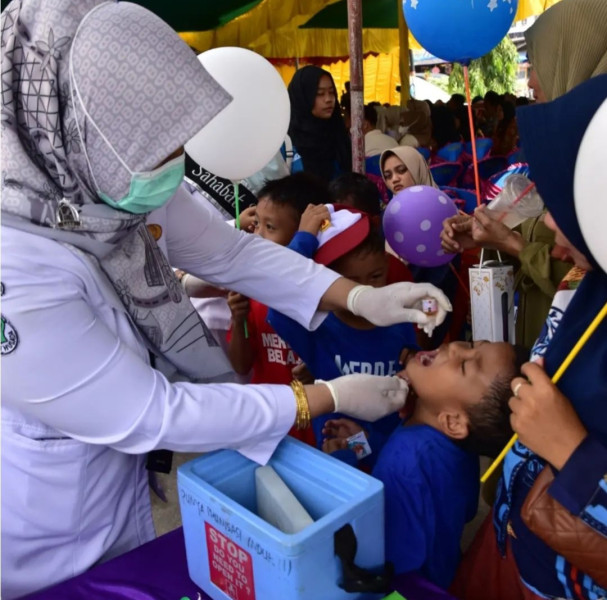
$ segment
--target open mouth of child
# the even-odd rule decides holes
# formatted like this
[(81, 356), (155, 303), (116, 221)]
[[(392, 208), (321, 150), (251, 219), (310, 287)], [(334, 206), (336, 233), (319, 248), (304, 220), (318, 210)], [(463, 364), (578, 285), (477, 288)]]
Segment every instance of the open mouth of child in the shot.
[(420, 364), (425, 367), (430, 366), (434, 361), (440, 350), (434, 350), (432, 351), (424, 351), (418, 352), (415, 356), (415, 360)]

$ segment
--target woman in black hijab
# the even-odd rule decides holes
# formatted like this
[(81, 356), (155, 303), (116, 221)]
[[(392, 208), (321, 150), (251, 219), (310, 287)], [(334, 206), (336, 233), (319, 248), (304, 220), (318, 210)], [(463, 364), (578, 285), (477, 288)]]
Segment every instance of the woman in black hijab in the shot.
[(329, 182), (342, 172), (351, 172), (351, 149), (350, 140), (340, 112), (335, 85), (330, 73), (316, 66), (306, 66), (296, 72), (288, 88), (291, 104), (291, 117), (289, 132), (294, 147), (302, 158), (304, 171), (311, 173)]

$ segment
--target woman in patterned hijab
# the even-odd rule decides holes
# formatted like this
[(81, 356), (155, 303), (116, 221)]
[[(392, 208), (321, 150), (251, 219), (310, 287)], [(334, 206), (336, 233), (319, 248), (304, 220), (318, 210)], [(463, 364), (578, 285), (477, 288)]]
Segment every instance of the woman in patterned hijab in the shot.
[[(185, 297), (162, 253), (153, 251), (157, 244), (145, 227), (145, 216), (111, 208), (99, 196), (120, 199), (129, 194), (133, 173), (148, 173), (178, 149), (232, 100), (229, 95), (209, 76), (190, 49), (157, 17), (138, 6), (93, 0), (51, 3), (27, 0), (22, 3), (12, 2), (2, 16), (2, 154), (2, 218), (5, 225), (68, 243), (95, 256), (118, 291), (135, 322), (144, 330), (153, 349), (190, 377), (200, 378), (200, 352), (204, 349), (209, 356), (204, 375), (208, 378), (229, 370), (216, 348), (207, 348), (203, 329), (189, 300)], [(183, 344), (170, 349), (161, 340), (167, 340), (181, 322), (192, 326), (191, 334), (183, 338)], [(150, 308), (151, 314), (135, 309), (135, 303), (157, 296), (163, 287), (166, 301)], [(161, 275), (151, 280), (150, 270)]]
[[(180, 147), (232, 100), (207, 73), (191, 51), (163, 21), (137, 4), (92, 0), (13, 0), (2, 14), (2, 307), (0, 348), (2, 352), (2, 552), (2, 598), (9, 600), (72, 576), (153, 538), (145, 453), (161, 448), (194, 453), (230, 447), (256, 462), (265, 463), (295, 421), (334, 411), (337, 396), (341, 412), (373, 421), (403, 406), (407, 390), (400, 380), (359, 375), (296, 390), (288, 386), (197, 385), (190, 382), (216, 380), (229, 369), (226, 360), (179, 285), (168, 262), (218, 285), (255, 298), (310, 328), (324, 317), (317, 311), (347, 307), (378, 325), (428, 317), (408, 307), (433, 290), (407, 286), (365, 290), (324, 268), (260, 238), (236, 231), (180, 185), (183, 170)], [(448, 310), (448, 302), (436, 291), (440, 304)]]

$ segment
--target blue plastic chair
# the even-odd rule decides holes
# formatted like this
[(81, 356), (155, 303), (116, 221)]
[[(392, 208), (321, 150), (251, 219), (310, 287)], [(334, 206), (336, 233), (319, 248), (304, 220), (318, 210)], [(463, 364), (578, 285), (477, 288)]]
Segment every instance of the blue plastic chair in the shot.
[(506, 180), (510, 175), (515, 174), (521, 174), (529, 177), (530, 170), (528, 164), (524, 163), (519, 163), (510, 166), (506, 169), (497, 173), (489, 178), (489, 183), (498, 187), (503, 188)]
[(463, 211), (470, 214), (474, 211), (477, 206), (477, 199), (475, 191), (451, 186), (440, 186), (440, 189), (448, 193), (449, 196), (457, 200), (461, 200), (460, 207)]
[(507, 161), (505, 157), (496, 156), (494, 157), (490, 157), (483, 159), (478, 162), (478, 166), (479, 176), (481, 180), (488, 180), (493, 175), (506, 169), (508, 165)]
[(440, 164), (431, 166), (430, 169), (432, 176), (438, 186), (448, 186), (456, 182), (462, 170), (462, 166), (460, 163), (450, 162), (440, 163)]
[[(484, 158), (488, 156), (491, 149), (493, 145), (493, 140), (490, 138), (476, 138), (475, 142), (476, 142), (477, 157), (479, 161)], [(466, 153), (472, 156), (472, 143), (467, 141), (464, 147)]]
[(430, 158), (431, 154), (430, 150), (424, 147), (417, 147), (418, 152), (424, 157), (427, 162)]
[(380, 161), (380, 155), (378, 155), (365, 158), (365, 173), (374, 175), (381, 176)]
[(520, 163), (524, 163), (525, 159), (524, 154), (522, 148), (519, 148), (514, 150), (506, 157), (509, 165)]
[(443, 159), (448, 162), (456, 162), (462, 154), (463, 150), (463, 143), (459, 142), (454, 142), (444, 146), (437, 151), (437, 155)]

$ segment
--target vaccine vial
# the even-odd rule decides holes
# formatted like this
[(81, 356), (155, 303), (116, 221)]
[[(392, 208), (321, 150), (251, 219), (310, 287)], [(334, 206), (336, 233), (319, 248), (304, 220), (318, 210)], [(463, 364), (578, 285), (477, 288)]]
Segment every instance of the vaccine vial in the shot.
[(422, 299), (422, 312), (427, 315), (430, 316), (437, 314), (438, 310), (438, 303), (436, 299), (431, 297), (427, 297)]

